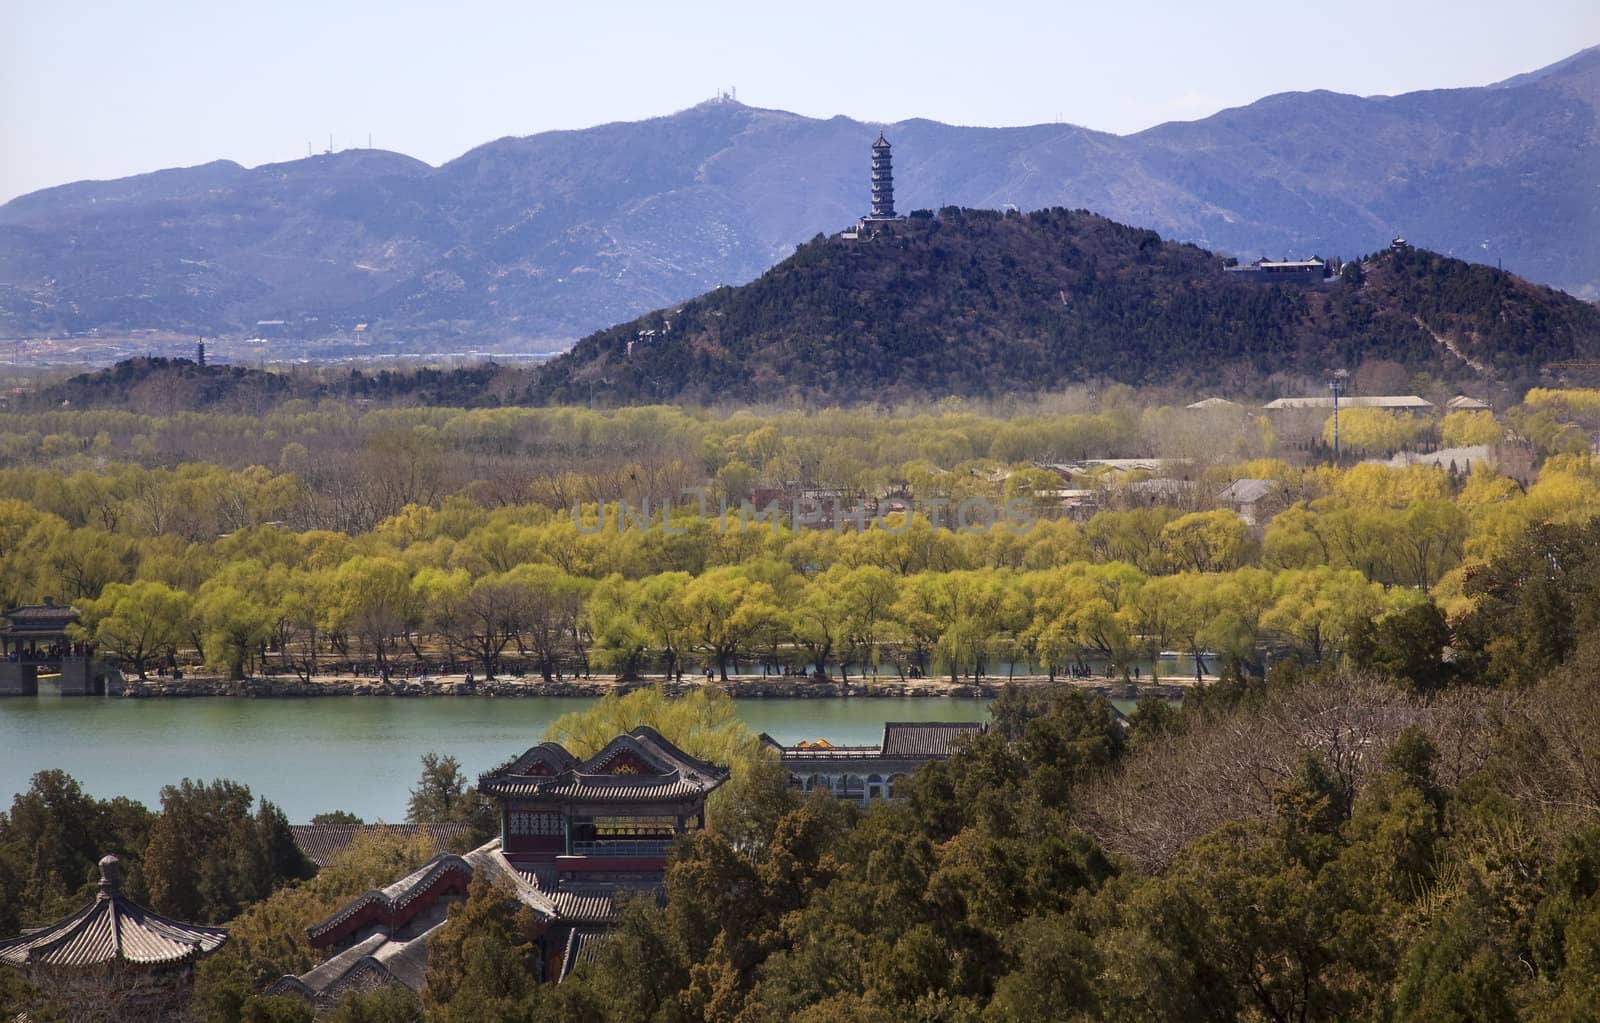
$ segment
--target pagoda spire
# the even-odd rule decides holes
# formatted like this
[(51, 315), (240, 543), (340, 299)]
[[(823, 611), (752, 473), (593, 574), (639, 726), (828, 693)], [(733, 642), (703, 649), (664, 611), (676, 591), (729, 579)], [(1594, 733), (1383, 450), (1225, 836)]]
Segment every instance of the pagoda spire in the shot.
[(872, 146), (871, 179), (871, 219), (895, 219), (891, 150), (891, 146), (881, 131), (879, 136)]

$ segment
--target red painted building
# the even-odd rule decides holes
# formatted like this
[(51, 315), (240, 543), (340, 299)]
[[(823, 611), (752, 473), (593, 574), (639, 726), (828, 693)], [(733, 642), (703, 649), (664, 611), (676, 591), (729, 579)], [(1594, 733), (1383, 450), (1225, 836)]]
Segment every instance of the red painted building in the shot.
[(427, 941), (444, 923), (449, 905), (464, 898), (470, 881), (481, 872), (510, 890), (544, 921), (539, 941), (544, 979), (560, 980), (615, 920), (617, 898), (643, 892), (660, 894), (667, 857), (676, 836), (704, 827), (706, 797), (729, 777), (728, 769), (689, 756), (651, 728), (643, 726), (614, 739), (595, 755), (580, 761), (557, 743), (543, 743), (479, 778), (479, 792), (500, 802), (501, 836), (464, 855), (442, 854), (396, 883), (366, 893), (307, 931), (312, 946), (328, 950), (331, 957), (303, 975), (283, 977), (268, 989), (268, 994), (296, 994), (323, 1006), (334, 1005), (347, 992), (393, 982), (419, 991), (425, 981)]

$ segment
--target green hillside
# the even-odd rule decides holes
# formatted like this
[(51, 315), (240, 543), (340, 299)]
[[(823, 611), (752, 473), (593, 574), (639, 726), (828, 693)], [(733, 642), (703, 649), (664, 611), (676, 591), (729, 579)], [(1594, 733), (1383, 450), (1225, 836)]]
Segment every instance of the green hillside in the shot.
[(908, 219), (869, 236), (818, 236), (750, 285), (723, 288), (588, 337), (541, 372), (535, 393), (543, 400), (862, 398), (1035, 391), (1102, 376), (1132, 384), (1239, 385), (1272, 373), (1321, 374), (1380, 358), (1448, 378), (1489, 376), (1508, 383), (1533, 382), (1545, 363), (1600, 355), (1600, 307), (1495, 270), (1412, 248), (1385, 249), (1321, 290), (1243, 281), (1225, 272), (1222, 258), (1086, 212), (1052, 209), (1024, 214), (949, 208)]

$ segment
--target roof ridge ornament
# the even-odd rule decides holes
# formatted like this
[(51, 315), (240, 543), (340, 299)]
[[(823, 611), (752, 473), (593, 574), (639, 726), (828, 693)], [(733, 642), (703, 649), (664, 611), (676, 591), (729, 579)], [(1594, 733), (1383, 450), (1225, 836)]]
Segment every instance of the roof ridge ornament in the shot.
[(100, 859), (98, 863), (100, 875), (98, 898), (103, 899), (112, 898), (119, 892), (122, 878), (122, 866), (120, 858), (113, 854), (107, 854)]

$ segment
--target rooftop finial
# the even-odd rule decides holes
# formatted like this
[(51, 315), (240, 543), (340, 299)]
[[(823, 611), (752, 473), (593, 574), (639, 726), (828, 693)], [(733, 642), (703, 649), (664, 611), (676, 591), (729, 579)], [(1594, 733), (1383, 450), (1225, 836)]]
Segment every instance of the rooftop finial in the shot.
[(119, 889), (122, 875), (122, 865), (119, 857), (113, 854), (108, 854), (100, 859), (99, 864), (101, 879), (99, 885), (102, 896), (108, 897)]

